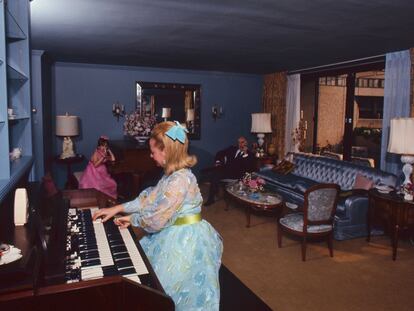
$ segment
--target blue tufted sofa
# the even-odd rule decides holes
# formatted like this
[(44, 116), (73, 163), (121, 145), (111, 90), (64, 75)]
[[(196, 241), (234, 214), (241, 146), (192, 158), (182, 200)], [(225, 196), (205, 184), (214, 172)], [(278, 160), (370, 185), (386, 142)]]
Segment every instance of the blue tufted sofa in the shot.
[(335, 183), (340, 186), (342, 193), (338, 202), (334, 225), (334, 237), (338, 240), (344, 240), (364, 236), (366, 236), (366, 219), (368, 207), (368, 199), (366, 193), (359, 191), (352, 191), (355, 179), (358, 173), (372, 180), (376, 186), (380, 184), (396, 187), (397, 183), (397, 176), (372, 168), (334, 159), (311, 154), (295, 153), (290, 156), (292, 156), (292, 161), (295, 165), (294, 171), (286, 175), (279, 174), (269, 169), (264, 169), (254, 174), (261, 177), (266, 181), (269, 188), (276, 191), (282, 195), (286, 202), (291, 202), (302, 206), (304, 198), (303, 194), (310, 187), (318, 183)]

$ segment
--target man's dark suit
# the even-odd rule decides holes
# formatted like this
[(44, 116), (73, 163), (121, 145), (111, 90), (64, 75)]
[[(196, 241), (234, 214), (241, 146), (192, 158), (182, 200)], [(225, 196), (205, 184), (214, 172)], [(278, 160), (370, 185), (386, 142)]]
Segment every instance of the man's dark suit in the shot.
[(231, 146), (227, 148), (218, 152), (215, 157), (215, 167), (210, 176), (210, 190), (208, 199), (205, 205), (209, 205), (214, 202), (214, 198), (218, 190), (220, 180), (225, 179), (239, 179), (247, 172), (251, 172), (255, 170), (255, 161), (253, 153), (249, 151), (241, 151), (237, 146)]

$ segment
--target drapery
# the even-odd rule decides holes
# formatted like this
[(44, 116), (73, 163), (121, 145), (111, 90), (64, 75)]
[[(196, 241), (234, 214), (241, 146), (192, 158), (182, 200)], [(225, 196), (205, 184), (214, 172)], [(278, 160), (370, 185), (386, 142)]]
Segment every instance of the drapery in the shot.
[(389, 136), (390, 120), (396, 117), (409, 117), (410, 113), (410, 77), (411, 63), (409, 50), (402, 51), (386, 54), (385, 76), (384, 99), (382, 131), (381, 154), (381, 164), (380, 168), (385, 171), (399, 175), (401, 174), (401, 166), (400, 155), (393, 154), (387, 152)]
[(287, 87), (286, 106), (285, 141), (285, 155), (289, 152), (298, 152), (298, 144), (293, 142), (292, 136), (295, 129), (299, 126), (300, 116), (300, 74), (287, 75)]

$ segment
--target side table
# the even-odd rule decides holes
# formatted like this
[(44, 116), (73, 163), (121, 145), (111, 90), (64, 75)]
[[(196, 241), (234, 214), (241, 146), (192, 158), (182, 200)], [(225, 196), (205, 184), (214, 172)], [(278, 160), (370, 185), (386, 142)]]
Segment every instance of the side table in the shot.
[(74, 181), (75, 177), (72, 175), (71, 166), (73, 164), (80, 163), (84, 160), (84, 156), (81, 154), (77, 154), (73, 157), (62, 159), (61, 160), (60, 156), (56, 156), (54, 160), (55, 160), (56, 163), (66, 165), (67, 175), (67, 179), (65, 185), (65, 189), (76, 189), (77, 187), (75, 180)]
[(264, 156), (262, 157), (256, 157), (256, 169), (258, 170), (262, 167), (269, 164), (276, 164), (276, 157), (274, 156)]
[(367, 218), (367, 241), (370, 242), (371, 225), (377, 220), (382, 220), (386, 225), (390, 231), (392, 247), (392, 259), (396, 260), (399, 235), (400, 231), (414, 225), (414, 201), (405, 201), (402, 196), (399, 195), (394, 192), (386, 193), (381, 193), (376, 189), (372, 189), (368, 191), (369, 197), (369, 206)]

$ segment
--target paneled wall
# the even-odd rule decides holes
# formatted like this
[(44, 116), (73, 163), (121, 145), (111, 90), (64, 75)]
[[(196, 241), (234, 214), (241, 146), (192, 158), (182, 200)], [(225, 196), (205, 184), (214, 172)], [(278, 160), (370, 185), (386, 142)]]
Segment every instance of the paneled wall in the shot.
[[(243, 134), (251, 142), (256, 141), (256, 137), (250, 133), (251, 123), (251, 112), (261, 112), (261, 100), (263, 80), (262, 75), (253, 75), (233, 73), (195, 71), (119, 66), (67, 63), (58, 62), (53, 67), (53, 115), (67, 113), (79, 116), (81, 121), (81, 135), (74, 140), (77, 152), (83, 154), (88, 158), (92, 154), (99, 136), (104, 134), (113, 139), (123, 139), (123, 117), (118, 122), (111, 112), (112, 104), (118, 102), (124, 105), (127, 112), (131, 112), (135, 106), (135, 81), (161, 82), (201, 84), (201, 139), (191, 141), (190, 151), (198, 156), (199, 161), (196, 170), (212, 164), (214, 154), (219, 150), (231, 144), (235, 144), (238, 137)], [(222, 106), (224, 115), (215, 121), (211, 116), (211, 109), (213, 105)], [(56, 154), (61, 152), (61, 138), (54, 137), (54, 149)], [(58, 168), (55, 163), (55, 170), (64, 180), (64, 167)], [(82, 170), (86, 162), (74, 169)]]
[(280, 73), (276, 73), (265, 75), (264, 79), (263, 94), (263, 111), (271, 113), (272, 121), (272, 134), (266, 137), (266, 142), (276, 144), (278, 158), (280, 159), (284, 157), (285, 124), (286, 114), (286, 102), (287, 80), (286, 72), (282, 72)]

